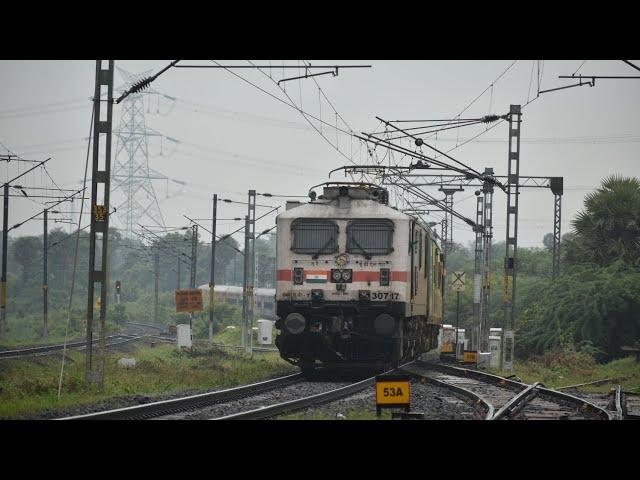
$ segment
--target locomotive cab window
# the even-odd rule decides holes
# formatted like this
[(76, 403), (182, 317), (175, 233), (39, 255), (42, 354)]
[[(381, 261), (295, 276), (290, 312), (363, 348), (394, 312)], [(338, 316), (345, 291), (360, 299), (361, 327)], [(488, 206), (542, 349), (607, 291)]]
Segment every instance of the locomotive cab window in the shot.
[(317, 255), (324, 254), (331, 254), (338, 251), (338, 235), (339, 229), (337, 224), (333, 221), (316, 219), (295, 219), (291, 228), (293, 236), (292, 245), (291, 249), (296, 253)]
[(385, 255), (393, 252), (393, 236), (394, 226), (392, 220), (382, 219), (374, 219), (370, 220), (354, 220), (349, 222), (347, 226), (347, 243), (346, 248), (347, 252), (357, 254), (363, 254), (367, 259), (374, 255)]

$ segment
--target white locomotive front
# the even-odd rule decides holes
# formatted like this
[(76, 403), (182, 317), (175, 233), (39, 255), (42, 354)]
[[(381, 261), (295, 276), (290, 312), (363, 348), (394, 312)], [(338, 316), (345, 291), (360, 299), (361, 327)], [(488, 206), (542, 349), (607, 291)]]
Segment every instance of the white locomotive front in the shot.
[(364, 366), (382, 369), (417, 355), (436, 346), (437, 332), (442, 320), (442, 288), (444, 272), (443, 260), (433, 232), (413, 218), (387, 206), (387, 190), (370, 184), (327, 184), (322, 195), (308, 203), (289, 209), (277, 216), (277, 250), (276, 327), (280, 332), (276, 340), (282, 358), (301, 367), (304, 372), (312, 371), (319, 363), (326, 366)]

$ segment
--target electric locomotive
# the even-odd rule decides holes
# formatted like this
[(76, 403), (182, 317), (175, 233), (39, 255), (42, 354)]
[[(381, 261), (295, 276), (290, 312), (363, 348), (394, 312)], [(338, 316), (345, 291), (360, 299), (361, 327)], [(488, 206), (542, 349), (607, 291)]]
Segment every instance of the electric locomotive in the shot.
[(281, 357), (310, 375), (318, 365), (329, 368), (344, 367), (383, 370), (409, 360), (437, 346), (437, 338), (443, 315), (444, 259), (433, 231), (417, 219), (388, 206), (388, 192), (384, 188), (368, 183), (334, 182), (323, 184), (323, 194), (316, 197), (315, 192), (310, 191), (311, 202), (297, 204), (277, 216), (277, 250), (276, 327), (279, 331), (276, 341)]

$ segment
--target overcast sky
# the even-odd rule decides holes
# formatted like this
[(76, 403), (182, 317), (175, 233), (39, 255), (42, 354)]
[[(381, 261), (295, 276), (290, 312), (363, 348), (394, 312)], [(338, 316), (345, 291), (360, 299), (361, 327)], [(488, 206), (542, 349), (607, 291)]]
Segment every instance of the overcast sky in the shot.
[[(182, 215), (210, 218), (212, 194), (245, 202), (248, 189), (285, 195), (305, 195), (309, 187), (328, 180), (327, 171), (349, 163), (334, 147), (357, 163), (368, 163), (366, 151), (355, 141), (326, 124), (317, 132), (300, 113), (222, 69), (171, 69), (153, 83), (152, 88), (177, 100), (155, 95), (145, 96), (145, 120), (148, 127), (181, 143), (151, 137), (149, 141), (150, 167), (167, 176), (187, 183), (182, 190), (176, 182), (154, 182), (166, 226), (177, 227), (189, 224)], [(570, 231), (570, 221), (582, 206), (584, 196), (609, 174), (639, 175), (638, 158), (640, 135), (640, 80), (597, 80), (595, 87), (585, 86), (543, 94), (523, 110), (521, 161), (521, 175), (564, 176), (562, 232)], [(0, 61), (0, 142), (16, 154), (32, 159), (52, 158), (47, 168), (60, 188), (77, 188), (84, 172), (96, 61)], [(322, 75), (315, 80), (340, 116), (338, 127), (359, 132), (380, 129), (376, 115), (390, 120), (454, 118), (512, 64), (514, 60), (470, 61), (430, 61), (322, 60), (316, 64), (371, 64), (371, 69), (343, 69), (338, 76)], [(538, 86), (537, 61), (519, 60), (461, 116), (465, 118), (508, 113), (509, 104), (524, 104), (536, 97)], [(335, 126), (337, 116), (312, 79), (284, 82), (290, 101), (272, 80), (259, 71), (242, 69), (235, 72), (266, 91)], [(493, 166), (497, 175), (507, 174), (507, 123), (503, 123), (450, 153), (454, 157), (478, 170)], [(541, 247), (544, 234), (552, 231), (553, 199), (550, 191), (526, 189), (520, 199), (519, 245)], [(570, 75), (579, 68), (583, 60), (545, 61), (540, 89), (547, 89), (572, 84), (573, 80), (558, 79), (558, 75)], [(634, 75), (639, 73), (620, 61), (587, 61), (578, 73), (590, 75)], [(447, 151), (487, 127), (475, 126), (441, 132), (430, 144)], [(42, 206), (23, 198), (11, 198), (10, 226), (34, 214)], [(499, 189), (494, 198), (494, 240), (504, 241), (506, 197)], [(158, 71), (170, 61), (116, 61), (116, 66), (131, 72)], [(471, 188), (455, 195), (455, 209), (474, 219), (475, 197)], [(454, 221), (454, 240), (466, 243), (474, 237), (468, 225)], [(244, 216), (245, 206), (220, 204), (219, 218)], [(51, 186), (51, 182), (40, 169), (21, 183), (28, 186)], [(24, 165), (0, 163), (0, 177), (3, 181), (26, 169)], [(40, 234), (42, 223), (35, 220), (14, 231), (13, 235)], [(297, 70), (273, 70), (274, 81), (299, 74)], [(218, 227), (221, 235), (241, 225), (223, 220)], [(258, 223), (258, 231), (274, 225), (272, 215)], [(122, 106), (114, 105), (114, 129), (119, 125)], [(259, 198), (259, 204), (278, 205), (276, 199)], [(116, 87), (126, 84), (116, 73)], [(385, 151), (379, 146), (375, 153), (381, 159)], [(409, 164), (396, 155), (392, 161)], [(282, 65), (282, 60), (272, 60), (272, 65)], [(242, 61), (223, 64), (249, 65)], [(185, 65), (207, 61), (183, 61)], [(441, 198), (436, 187), (430, 192)], [(299, 65), (295, 59), (287, 65)], [(7, 153), (1, 144), (0, 153)]]

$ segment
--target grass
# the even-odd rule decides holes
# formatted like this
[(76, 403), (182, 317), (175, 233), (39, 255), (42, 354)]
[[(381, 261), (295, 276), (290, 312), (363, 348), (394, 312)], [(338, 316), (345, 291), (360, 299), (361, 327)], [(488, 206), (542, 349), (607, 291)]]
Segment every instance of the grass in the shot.
[(604, 364), (596, 364), (589, 356), (577, 354), (548, 354), (541, 358), (526, 362), (515, 362), (514, 369), (512, 373), (491, 369), (490, 371), (499, 375), (507, 376), (514, 373), (525, 382), (530, 383), (537, 381), (544, 383), (547, 387), (554, 388), (609, 378), (614, 380), (603, 385), (587, 386), (582, 388), (585, 392), (604, 393), (608, 392), (613, 385), (621, 384), (624, 391), (640, 393), (640, 363), (636, 362), (634, 357), (623, 358)]
[[(0, 418), (28, 417), (44, 411), (63, 408), (126, 396), (177, 393), (185, 391), (210, 389), (216, 387), (229, 387), (252, 382), (272, 376), (294, 372), (294, 368), (279, 358), (277, 352), (254, 355), (252, 359), (240, 352), (217, 349), (199, 349), (191, 353), (178, 351), (175, 346), (161, 344), (151, 348), (147, 346), (139, 346), (131, 353), (116, 353), (108, 355), (105, 370), (105, 393), (85, 389), (84, 377), (84, 352), (68, 351), (61, 399), (57, 401), (57, 391), (61, 360), (60, 355), (7, 360), (0, 361)], [(137, 364), (135, 369), (124, 369), (117, 367), (117, 360), (123, 357), (135, 357)]]
[[(391, 420), (391, 412), (388, 410), (383, 410), (379, 418), (374, 411), (353, 409), (342, 412), (346, 420)], [(338, 420), (336, 413), (330, 413), (319, 410), (315, 410), (311, 412), (302, 412), (294, 413), (280, 417), (278, 419), (287, 420)]]

